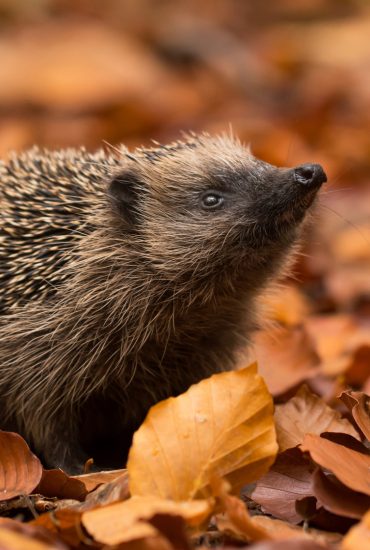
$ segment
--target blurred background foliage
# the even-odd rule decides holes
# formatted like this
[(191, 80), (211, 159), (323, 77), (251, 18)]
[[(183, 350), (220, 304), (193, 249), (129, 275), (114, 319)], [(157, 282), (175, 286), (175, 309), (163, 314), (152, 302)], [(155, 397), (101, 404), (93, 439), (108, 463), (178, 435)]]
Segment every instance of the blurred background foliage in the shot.
[(313, 160), (324, 163), (332, 181), (340, 184), (366, 183), (370, 160), (370, 2), (362, 0), (175, 0), (0, 0), (0, 156), (10, 149), (18, 150), (37, 144), (53, 148), (84, 145), (91, 149), (101, 146), (104, 140), (113, 144), (123, 142), (130, 146), (150, 143), (150, 138), (166, 141), (178, 138), (181, 130), (218, 132), (232, 128), (243, 141), (250, 142), (255, 154), (278, 165), (291, 165)]

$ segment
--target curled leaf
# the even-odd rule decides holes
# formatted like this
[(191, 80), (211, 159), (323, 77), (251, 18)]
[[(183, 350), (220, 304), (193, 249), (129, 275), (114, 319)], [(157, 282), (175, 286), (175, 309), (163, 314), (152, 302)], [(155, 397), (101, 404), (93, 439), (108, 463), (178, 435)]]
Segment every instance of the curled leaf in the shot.
[(304, 439), (301, 449), (309, 452), (313, 460), (322, 467), (331, 470), (342, 483), (353, 490), (370, 495), (370, 456), (358, 452), (323, 438), (314, 434), (307, 434)]
[(6, 500), (24, 494), (28, 494), (32, 492), (38, 484), (42, 475), (42, 466), (39, 460), (30, 450), (27, 444), (20, 435), (10, 432), (0, 431), (0, 500)]
[(345, 391), (339, 397), (344, 403), (352, 413), (354, 419), (357, 425), (368, 440), (370, 440), (370, 396), (369, 396), (362, 392)]

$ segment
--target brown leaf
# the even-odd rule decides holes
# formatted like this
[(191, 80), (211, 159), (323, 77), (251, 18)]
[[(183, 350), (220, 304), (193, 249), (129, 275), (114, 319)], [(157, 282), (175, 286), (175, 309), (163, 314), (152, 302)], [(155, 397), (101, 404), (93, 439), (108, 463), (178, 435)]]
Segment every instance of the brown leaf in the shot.
[(281, 327), (274, 330), (266, 331), (261, 331), (255, 334), (253, 341), (253, 354), (258, 364), (260, 373), (264, 378), (270, 392), (274, 395), (278, 395), (295, 386), (305, 380), (313, 376), (318, 373), (319, 358), (306, 331), (302, 327), (286, 328)]
[(257, 373), (256, 366), (252, 365), (241, 370), (217, 374), (193, 386), (185, 393), (175, 398), (168, 399), (152, 407), (144, 423), (135, 434), (128, 461), (131, 495), (155, 495), (176, 500), (187, 500), (203, 494), (209, 494), (209, 483), (213, 476), (227, 476), (234, 487), (253, 481), (262, 475), (274, 460), (277, 448), (272, 413), (272, 400), (261, 377)]
[(311, 483), (313, 468), (311, 464), (298, 448), (292, 448), (280, 453), (268, 473), (258, 480), (256, 487), (251, 496), (254, 501), (262, 505), (263, 510), (273, 515), (274, 517), (294, 523), (300, 523), (302, 519), (301, 515), (296, 512), (296, 500), (304, 497), (313, 495)]
[[(153, 518), (160, 516), (168, 517), (169, 524), (172, 517), (181, 517), (189, 526), (195, 526), (203, 523), (212, 512), (212, 503), (204, 500), (198, 500), (186, 502), (175, 502), (154, 497), (131, 497), (128, 500), (82, 513), (82, 525), (95, 541), (101, 544), (113, 545), (139, 539), (144, 539), (158, 536), (158, 523), (153, 524)], [(163, 534), (170, 525), (161, 529)]]
[(305, 437), (301, 449), (304, 451), (309, 451), (312, 458), (315, 462), (324, 468), (331, 470), (341, 482), (353, 490), (370, 495), (370, 456), (357, 452), (332, 442), (317, 435), (309, 433)]
[(360, 519), (370, 507), (370, 497), (361, 493), (350, 490), (337, 479), (333, 476), (324, 474), (320, 468), (317, 468), (312, 477), (312, 488), (313, 492), (325, 509), (335, 514), (351, 518)]
[(21, 436), (15, 433), (10, 432), (0, 431), (0, 500), (4, 500), (12, 498), (19, 495), (31, 493), (39, 483), (42, 475), (42, 467), (40, 461), (30, 450), (28, 446)]
[(326, 405), (322, 399), (310, 392), (306, 386), (302, 386), (294, 397), (284, 404), (276, 406), (275, 417), (278, 442), (281, 451), (291, 448), (303, 442), (305, 434), (310, 433), (319, 434), (326, 431), (339, 432), (347, 433), (359, 439), (359, 435), (348, 420), (341, 418), (340, 414)]
[(62, 499), (73, 499), (82, 501), (86, 498), (87, 492), (85, 485), (80, 481), (70, 476), (60, 469), (43, 470), (41, 481), (37, 487), (36, 486), (35, 492), (48, 497), (56, 497)]
[(361, 392), (345, 391), (339, 397), (344, 403), (351, 412), (356, 423), (366, 438), (370, 441), (370, 396), (366, 395), (367, 394)]
[(370, 550), (370, 509), (358, 524), (351, 528), (342, 541), (341, 550)]

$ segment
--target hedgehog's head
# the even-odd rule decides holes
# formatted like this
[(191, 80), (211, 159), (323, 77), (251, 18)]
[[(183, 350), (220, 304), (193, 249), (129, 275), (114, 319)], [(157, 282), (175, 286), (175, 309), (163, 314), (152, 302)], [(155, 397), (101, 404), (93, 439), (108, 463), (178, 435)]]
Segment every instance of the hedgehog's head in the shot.
[(319, 164), (306, 164), (292, 169), (276, 167), (255, 158), (250, 151), (233, 138), (200, 136), (181, 143), (149, 150), (140, 150), (126, 160), (123, 167), (110, 182), (109, 194), (122, 221), (122, 231), (129, 228), (142, 248), (143, 256), (165, 278), (208, 276), (221, 270), (242, 271), (247, 279), (266, 279), (287, 254), (287, 251), (297, 238), (299, 227), (319, 188), (327, 177)]

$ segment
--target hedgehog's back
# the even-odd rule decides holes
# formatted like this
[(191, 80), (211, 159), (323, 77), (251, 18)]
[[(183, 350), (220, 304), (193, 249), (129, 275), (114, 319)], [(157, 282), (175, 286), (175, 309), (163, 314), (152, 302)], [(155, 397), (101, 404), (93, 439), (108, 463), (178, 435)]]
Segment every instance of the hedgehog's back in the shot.
[(88, 154), (84, 149), (50, 152), (33, 149), (18, 156), (14, 154), (6, 161), (0, 163), (0, 314), (6, 313), (18, 305), (22, 305), (30, 300), (50, 298), (69, 272), (61, 269), (68, 261), (72, 251), (83, 236), (90, 232), (92, 228), (89, 216), (93, 207), (103, 200), (104, 183), (118, 162), (112, 157), (107, 157), (102, 150), (95, 154)]

